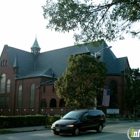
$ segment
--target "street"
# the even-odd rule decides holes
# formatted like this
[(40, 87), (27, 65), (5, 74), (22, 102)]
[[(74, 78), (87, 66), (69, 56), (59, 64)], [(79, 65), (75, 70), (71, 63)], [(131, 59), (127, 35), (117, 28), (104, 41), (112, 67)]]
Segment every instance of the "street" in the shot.
[[(102, 133), (96, 133), (96, 131), (90, 131), (83, 133), (82, 133), (78, 136), (65, 135), (57, 136), (53, 135), (53, 133), (49, 130), (38, 131), (28, 132), (19, 133), (5, 134), (0, 135), (0, 140), (47, 140), (45, 139), (50, 140), (84, 140), (128, 140), (127, 133), (128, 129), (132, 127), (136, 130), (140, 129), (140, 122), (128, 122), (128, 123), (110, 124), (106, 125), (106, 127), (104, 128)], [(138, 139), (140, 139), (140, 137), (138, 138), (133, 138), (133, 140)]]

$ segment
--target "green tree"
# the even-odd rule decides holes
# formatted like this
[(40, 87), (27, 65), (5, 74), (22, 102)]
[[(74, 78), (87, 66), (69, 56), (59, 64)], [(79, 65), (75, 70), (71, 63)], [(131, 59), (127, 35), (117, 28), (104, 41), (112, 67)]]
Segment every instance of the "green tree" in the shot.
[(66, 106), (71, 107), (82, 108), (89, 107), (93, 107), (95, 103), (95, 97), (99, 92), (100, 94), (101, 90), (103, 87), (106, 76), (106, 68), (105, 63), (101, 62), (102, 61), (97, 61), (94, 57), (89, 55), (84, 54), (82, 55), (72, 55), (68, 60), (68, 66), (66, 70), (60, 78), (55, 82), (55, 86), (57, 94), (60, 98), (63, 98), (66, 103)]
[(103, 39), (109, 41), (113, 41), (119, 39), (124, 39), (125, 34), (128, 33), (133, 35), (131, 36), (137, 36), (139, 37), (140, 30), (138, 29), (133, 28), (140, 20), (140, 1), (138, 0), (103, 0), (102, 2), (99, 0), (95, 4), (95, 0), (57, 0), (57, 2), (52, 0), (46, 0), (46, 5), (43, 6), (44, 16), (44, 18), (48, 20), (47, 28), (54, 29), (55, 31), (62, 32), (66, 32), (80, 30), (74, 36), (76, 42), (80, 44), (84, 42), (91, 42)]
[(140, 105), (140, 78), (139, 80), (140, 76), (140, 72), (139, 69), (132, 69), (131, 71), (131, 75), (129, 76), (130, 75), (126, 75), (126, 84), (124, 97), (125, 105), (125, 109), (127, 109), (131, 111), (132, 113), (136, 113), (137, 109), (138, 109), (138, 105)]

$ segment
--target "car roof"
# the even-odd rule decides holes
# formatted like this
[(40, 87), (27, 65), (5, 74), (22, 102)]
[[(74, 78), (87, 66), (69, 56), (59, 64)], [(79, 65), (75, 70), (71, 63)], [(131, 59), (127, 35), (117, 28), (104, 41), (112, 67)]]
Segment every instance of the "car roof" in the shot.
[(76, 110), (72, 110), (72, 112), (87, 112), (89, 110), (87, 109), (80, 109)]
[(93, 109), (77, 109), (79, 110), (74, 110), (72, 111), (81, 112), (85, 112), (90, 111), (88, 112), (92, 111), (96, 111), (97, 113), (97, 111), (102, 112), (102, 110), (98, 110), (97, 108), (97, 110)]

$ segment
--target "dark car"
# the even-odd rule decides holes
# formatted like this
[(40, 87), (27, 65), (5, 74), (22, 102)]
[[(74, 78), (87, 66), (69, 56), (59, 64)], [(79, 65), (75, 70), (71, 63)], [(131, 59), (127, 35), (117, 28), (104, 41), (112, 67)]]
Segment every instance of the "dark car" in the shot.
[(59, 135), (61, 133), (71, 133), (73, 135), (79, 135), (80, 132), (90, 130), (96, 130), (97, 132), (101, 132), (103, 128), (104, 126), (105, 128), (106, 119), (105, 114), (100, 110), (73, 110), (75, 111), (71, 111), (65, 115), (62, 119), (58, 120), (52, 124), (51, 129), (55, 135)]

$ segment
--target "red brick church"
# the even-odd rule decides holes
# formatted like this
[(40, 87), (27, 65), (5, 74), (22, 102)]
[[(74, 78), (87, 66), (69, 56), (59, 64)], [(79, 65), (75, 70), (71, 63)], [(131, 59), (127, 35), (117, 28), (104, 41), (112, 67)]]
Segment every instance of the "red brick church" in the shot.
[[(107, 77), (103, 88), (111, 90), (110, 99), (110, 105), (106, 108), (111, 108), (118, 109), (120, 114), (124, 111), (123, 98), (123, 94), (125, 86), (125, 82), (124, 75), (129, 74), (130, 68), (129, 63), (127, 57), (117, 58), (104, 41), (97, 47), (95, 47), (91, 44), (79, 46), (72, 46), (45, 52), (40, 52), (41, 49), (36, 38), (31, 48), (31, 53), (20, 49), (5, 45), (2, 52), (0, 60), (0, 77), (1, 75), (0, 84), (0, 115), (11, 115), (44, 114), (47, 112), (50, 114), (64, 114), (71, 109), (65, 107), (65, 103), (63, 99), (58, 98), (54, 87), (54, 83), (57, 79), (57, 77), (60, 77), (65, 70), (67, 66), (67, 61), (70, 55), (79, 54), (90, 54), (88, 55), (94, 54), (99, 51), (101, 52), (99, 61), (102, 61), (106, 63), (107, 71)], [(97, 107), (102, 108), (102, 103), (97, 100)]]

